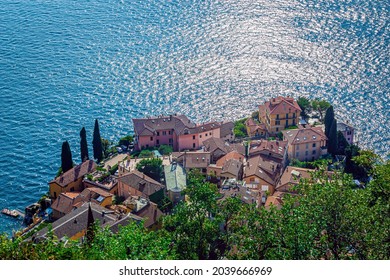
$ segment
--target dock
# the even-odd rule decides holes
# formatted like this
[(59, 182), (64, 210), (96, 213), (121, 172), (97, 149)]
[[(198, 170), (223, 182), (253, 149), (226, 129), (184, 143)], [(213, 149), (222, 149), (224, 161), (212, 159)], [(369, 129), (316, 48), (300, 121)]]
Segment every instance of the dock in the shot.
[(11, 210), (7, 208), (5, 208), (1, 210), (1, 213), (8, 216), (15, 218), (21, 217), (24, 218), (25, 214), (20, 211), (16, 209), (17, 210)]

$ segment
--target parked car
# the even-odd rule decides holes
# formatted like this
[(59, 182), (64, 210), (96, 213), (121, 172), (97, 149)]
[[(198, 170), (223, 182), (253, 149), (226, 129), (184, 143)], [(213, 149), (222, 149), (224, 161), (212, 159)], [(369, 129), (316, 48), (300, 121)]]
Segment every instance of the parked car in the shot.
[(116, 147), (116, 148), (118, 152), (118, 153), (122, 153), (123, 151), (121, 147)]

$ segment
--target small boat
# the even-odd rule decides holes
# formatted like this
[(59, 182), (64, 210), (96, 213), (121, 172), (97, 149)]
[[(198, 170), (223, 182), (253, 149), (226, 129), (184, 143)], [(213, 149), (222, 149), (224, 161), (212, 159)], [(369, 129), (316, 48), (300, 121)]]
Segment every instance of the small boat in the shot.
[(19, 214), (16, 210), (12, 210), (5, 208), (1, 210), (1, 214), (2, 213), (9, 216), (16, 218), (20, 215)]

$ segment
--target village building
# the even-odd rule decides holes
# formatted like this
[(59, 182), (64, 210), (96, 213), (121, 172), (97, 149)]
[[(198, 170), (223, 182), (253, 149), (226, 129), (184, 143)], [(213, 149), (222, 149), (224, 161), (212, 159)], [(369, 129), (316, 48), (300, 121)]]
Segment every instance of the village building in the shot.
[(89, 187), (91, 188), (86, 188), (80, 193), (80, 197), (83, 202), (92, 202), (101, 206), (104, 207), (111, 205), (112, 205), (113, 198), (113, 194), (96, 187)]
[(76, 166), (49, 182), (49, 194), (52, 199), (57, 199), (58, 195), (64, 192), (80, 192), (83, 190), (84, 186), (82, 182), (84, 178), (84, 176), (94, 171), (97, 167), (96, 163), (92, 160), (88, 160)]
[(337, 131), (340, 131), (343, 135), (348, 143), (350, 145), (354, 144), (354, 136), (355, 128), (347, 123), (341, 122), (337, 122)]
[(98, 188), (113, 195), (117, 195), (118, 193), (118, 183), (117, 178), (113, 176), (110, 176), (103, 181), (102, 182), (85, 179), (83, 181), (84, 188)]
[(235, 140), (234, 129), (234, 123), (231, 121), (225, 121), (221, 123), (220, 130), (220, 139), (223, 139), (221, 140), (226, 141), (231, 142)]
[(64, 192), (59, 195), (54, 201), (51, 205), (52, 211), (51, 218), (52, 220), (56, 220), (64, 216), (72, 211), (75, 207), (74, 205), (82, 201), (80, 196), (80, 192)]
[(218, 200), (223, 201), (231, 197), (236, 197), (244, 203), (249, 204), (255, 204), (258, 208), (261, 204), (261, 198), (259, 190), (254, 188), (251, 188), (245, 185), (245, 182), (241, 182), (234, 179), (229, 179), (224, 181), (219, 191), (219, 196)]
[(143, 173), (142, 173), (137, 170), (135, 170), (130, 173), (128, 173), (118, 178), (118, 195), (126, 199), (131, 196), (139, 196), (147, 198), (151, 200), (152, 202), (157, 203), (161, 201), (164, 197), (165, 193), (165, 187), (160, 183), (151, 178)]
[(207, 168), (207, 172), (208, 176), (212, 176), (217, 178), (219, 180), (223, 180), (231, 178), (238, 180), (242, 180), (243, 166), (245, 161), (245, 157), (241, 154), (235, 151), (231, 151), (217, 161), (216, 164), (210, 164)]
[(244, 172), (243, 179), (247, 185), (257, 189), (265, 194), (272, 195), (274, 191), (283, 169), (282, 160), (274, 158), (268, 156), (258, 155), (248, 159), (244, 168)]
[(265, 104), (259, 106), (259, 119), (262, 124), (265, 124), (267, 131), (270, 136), (275, 136), (281, 131), (291, 126), (296, 126), (299, 124), (299, 120), (301, 109), (296, 101), (291, 97), (283, 97), (279, 96), (281, 97), (272, 98), (264, 103)]
[(245, 156), (246, 155), (245, 148), (241, 143), (230, 143), (218, 138), (212, 137), (205, 141), (204, 140), (203, 147), (204, 151), (210, 152), (211, 156), (211, 163), (216, 163), (218, 159), (219, 159), (224, 156), (230, 152), (235, 151), (243, 156)]
[[(95, 221), (99, 221), (99, 224), (102, 228), (107, 227), (111, 229), (117, 229), (112, 232), (116, 232), (118, 228), (118, 224), (126, 225), (131, 221), (141, 221), (141, 218), (131, 214), (125, 215), (121, 215), (117, 214), (112, 211), (94, 203), (90, 203), (88, 202), (52, 223), (51, 230), (54, 236), (61, 240), (69, 239), (74, 240), (83, 240), (88, 228), (91, 228)], [(39, 231), (32, 236), (31, 240), (38, 242), (48, 238), (49, 232), (48, 226)]]
[(135, 135), (134, 139), (135, 143), (135, 147), (139, 150), (151, 147), (157, 147), (161, 145), (171, 145), (174, 151), (179, 151), (197, 149), (202, 146), (204, 141), (212, 137), (220, 138), (220, 133), (221, 123), (217, 122), (211, 122), (199, 124), (192, 123), (185, 115), (176, 115), (161, 116), (139, 119), (133, 119), (134, 129)]
[(144, 222), (144, 227), (153, 230), (161, 228), (161, 218), (163, 215), (162, 211), (158, 208), (157, 204), (156, 204), (145, 198), (141, 197), (136, 197), (132, 196), (127, 198), (123, 203), (128, 209), (130, 213), (136, 216), (141, 218)]
[(259, 140), (251, 141), (248, 146), (248, 156), (249, 158), (259, 156), (259, 155), (263, 156), (267, 156), (276, 159), (277, 161), (281, 161), (282, 167), (283, 168), (285, 167), (287, 160), (287, 146), (288, 142), (286, 141), (272, 140), (266, 140), (263, 139)]
[(292, 129), (283, 131), (283, 139), (288, 142), (288, 156), (289, 160), (296, 159), (302, 161), (313, 161), (328, 153), (327, 152), (327, 138), (323, 131), (321, 127), (311, 127), (309, 126), (305, 128)]
[(180, 163), (184, 168), (187, 171), (194, 169), (198, 169), (201, 173), (206, 174), (208, 165), (209, 165), (211, 161), (210, 156), (211, 158), (211, 154), (210, 152), (206, 152), (202, 150), (201, 150), (196, 151), (174, 152), (173, 152), (171, 156), (171, 161), (173, 162)]
[(248, 136), (251, 137), (259, 138), (263, 138), (267, 136), (267, 128), (265, 124), (266, 123), (260, 123), (256, 122), (253, 118), (248, 118), (245, 122), (246, 127)]

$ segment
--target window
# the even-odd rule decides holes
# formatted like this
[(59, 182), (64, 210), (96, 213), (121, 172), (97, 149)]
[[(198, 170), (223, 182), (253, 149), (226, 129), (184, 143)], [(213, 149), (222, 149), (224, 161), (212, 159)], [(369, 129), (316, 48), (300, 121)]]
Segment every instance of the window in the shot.
[(351, 135), (352, 133), (353, 132), (349, 131), (348, 130), (347, 135)]
[(71, 189), (70, 187), (70, 192), (75, 192), (73, 191), (75, 190), (73, 186)]
[(286, 121), (286, 129), (288, 126), (288, 118)]
[(276, 128), (277, 133), (279, 130), (279, 128)]
[(279, 119), (279, 114), (277, 114), (276, 117), (276, 119)]
[(172, 133), (172, 131), (168, 131), (168, 134), (171, 135)]
[(211, 135), (212, 135), (212, 132), (208, 133)]
[(202, 138), (202, 135), (200, 133), (199, 138)]
[(316, 143), (313, 143), (312, 146), (313, 148), (316, 147)]
[(150, 137), (150, 141), (153, 141), (153, 137)]
[(54, 192), (54, 198), (57, 198), (57, 194), (58, 193)]
[(307, 142), (306, 147), (307, 150), (309, 148), (309, 144)]
[(159, 140), (157, 138), (156, 143), (158, 146), (159, 144)]
[(296, 157), (299, 157), (299, 152), (296, 152)]
[(146, 147), (147, 148), (150, 146), (147, 144)]
[(275, 125), (280, 125), (280, 121), (275, 121)]
[(206, 132), (205, 136), (207, 137), (208, 135)]
[(314, 156), (316, 154), (316, 150), (313, 150), (312, 153)]
[(162, 134), (165, 135), (166, 135), (166, 131), (163, 131)]
[(193, 140), (195, 140), (195, 135), (193, 135)]
[(288, 119), (289, 115), (288, 117), (288, 113), (286, 113), (286, 119)]
[(169, 140), (170, 145), (172, 142), (173, 144), (173, 139), (171, 137)]
[(157, 132), (157, 136), (161, 135), (160, 134), (158, 130)]
[(296, 150), (299, 150), (299, 145), (297, 145), (296, 148)]
[(293, 117), (295, 120), (296, 115), (297, 114), (293, 113)]
[(194, 144), (193, 142), (193, 148), (197, 147), (196, 146), (195, 142)]
[(309, 153), (309, 151), (305, 151), (305, 152), (306, 157)]

